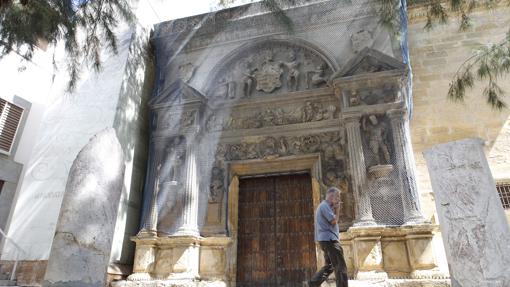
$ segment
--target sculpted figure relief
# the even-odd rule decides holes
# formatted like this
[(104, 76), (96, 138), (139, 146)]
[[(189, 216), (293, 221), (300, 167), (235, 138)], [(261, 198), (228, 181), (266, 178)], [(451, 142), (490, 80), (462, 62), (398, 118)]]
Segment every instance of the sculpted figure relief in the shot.
[(177, 136), (166, 146), (163, 152), (163, 159), (161, 163), (160, 172), (160, 176), (161, 182), (180, 182), (182, 179), (181, 174), (183, 169), (184, 169), (183, 165), (185, 161), (185, 141), (183, 137)]
[(243, 97), (250, 97), (252, 92), (253, 86), (255, 79), (254, 72), (258, 69), (253, 69), (251, 66), (251, 60), (244, 61), (244, 65), (242, 73), (243, 77), (242, 78)]
[(276, 43), (268, 41), (237, 54), (222, 62), (215, 72), (206, 89), (206, 93), (211, 99), (220, 101), (238, 98), (246, 98), (271, 94), (298, 91), (305, 88), (313, 88), (323, 86), (333, 71), (327, 60), (313, 49), (301, 46), (297, 43)]
[(288, 70), (287, 79), (287, 87), (289, 91), (296, 91), (298, 90), (299, 80), (299, 63), (296, 59), (296, 55), (294, 51), (291, 50), (289, 53), (289, 62), (285, 62), (284, 64), (285, 64)]
[[(375, 158), (377, 164), (390, 164), (390, 156), (388, 147), (386, 139), (387, 137), (387, 128), (384, 123), (379, 121), (375, 115), (370, 115), (368, 118), (368, 122), (366, 116), (363, 120), (362, 125), (364, 130), (367, 137), (369, 147)], [(384, 163), (381, 159), (380, 154), (382, 153), (384, 159)]]
[(317, 87), (327, 82), (327, 78), (325, 76), (326, 64), (322, 63), (314, 70), (308, 72), (308, 78), (307, 88)]
[(209, 202), (220, 202), (223, 196), (224, 190), (224, 176), (223, 169), (217, 166), (212, 167), (211, 176), (211, 181), (209, 186), (210, 188), (209, 198)]

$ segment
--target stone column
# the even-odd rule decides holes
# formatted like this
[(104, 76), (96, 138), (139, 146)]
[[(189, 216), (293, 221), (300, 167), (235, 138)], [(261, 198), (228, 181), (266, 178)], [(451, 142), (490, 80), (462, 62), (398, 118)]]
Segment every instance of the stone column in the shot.
[(402, 185), (401, 195), (403, 203), (404, 215), (404, 220), (405, 224), (417, 224), (424, 223), (426, 219), (422, 216), (419, 200), (419, 196), (416, 183), (414, 158), (411, 146), (408, 122), (406, 116), (406, 111), (403, 109), (393, 109), (386, 112), (390, 119), (392, 131), (397, 168)]
[(194, 140), (188, 137), (186, 141), (187, 142), (185, 168), (186, 168), (185, 175), (185, 186), (184, 195), (182, 201), (183, 207), (182, 224), (178, 229), (174, 236), (192, 236), (199, 237), (198, 222), (197, 223), (198, 215), (198, 207), (199, 185), (197, 162), (197, 148)]
[(359, 226), (376, 225), (373, 217), (369, 194), (367, 193), (368, 189), (366, 187), (366, 169), (360, 130), (360, 124), (361, 114), (358, 113), (353, 115), (344, 116), (345, 124), (347, 133), (347, 137), (349, 157), (349, 166), (352, 180), (353, 192), (356, 203), (355, 221), (354, 226)]
[(154, 186), (148, 213), (144, 220), (143, 226), (138, 235), (139, 237), (148, 236), (157, 236), (158, 212), (159, 209), (157, 201), (158, 196), (160, 187), (160, 166), (158, 166), (156, 174), (156, 181)]
[(484, 142), (480, 139), (464, 139), (458, 141), (437, 145), (424, 152), (433, 190), (436, 197), (436, 206), (439, 217), (441, 231), (452, 279), (452, 286), (486, 286), (497, 287), (510, 286), (510, 230), (484, 151)]

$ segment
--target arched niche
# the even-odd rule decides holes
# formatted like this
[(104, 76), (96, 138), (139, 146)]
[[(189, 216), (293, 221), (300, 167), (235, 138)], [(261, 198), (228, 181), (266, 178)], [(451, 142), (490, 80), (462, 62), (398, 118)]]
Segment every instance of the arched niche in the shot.
[(265, 37), (265, 38), (252, 41), (236, 49), (219, 61), (217, 66), (212, 69), (204, 90), (210, 101), (226, 101), (254, 97), (260, 97), (275, 94), (293, 92), (325, 87), (329, 78), (339, 69), (333, 57), (315, 45), (302, 39), (292, 38)]

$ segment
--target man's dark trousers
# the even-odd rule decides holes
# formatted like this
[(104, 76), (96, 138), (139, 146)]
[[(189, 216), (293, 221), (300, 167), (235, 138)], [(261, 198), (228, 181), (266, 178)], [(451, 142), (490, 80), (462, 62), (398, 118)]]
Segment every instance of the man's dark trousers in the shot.
[(334, 270), (335, 274), (336, 282), (336, 287), (348, 287), (348, 281), (346, 264), (343, 255), (343, 250), (338, 241), (319, 241), (319, 244), (324, 253), (324, 256), (326, 265), (314, 275), (310, 281), (310, 287), (317, 287), (321, 285), (328, 277)]

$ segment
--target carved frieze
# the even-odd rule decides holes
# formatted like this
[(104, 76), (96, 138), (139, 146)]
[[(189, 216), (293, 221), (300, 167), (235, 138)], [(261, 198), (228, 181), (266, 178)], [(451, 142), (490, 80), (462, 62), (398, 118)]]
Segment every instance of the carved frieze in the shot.
[(371, 105), (384, 104), (396, 102), (400, 97), (399, 93), (394, 85), (389, 84), (385, 84), (380, 87), (365, 88), (353, 89), (345, 91), (344, 95), (347, 99), (347, 104), (349, 107)]
[(314, 50), (295, 43), (284, 41), (267, 41), (255, 45), (247, 50), (239, 52), (226, 61), (223, 65), (214, 72), (214, 76), (208, 81), (207, 94), (210, 99), (220, 101), (258, 96), (283, 92), (289, 92), (322, 87), (326, 85), (328, 79), (333, 72), (331, 65), (324, 57)]
[(327, 132), (318, 134), (299, 136), (261, 137), (254, 141), (246, 141), (235, 143), (222, 143), (218, 144), (215, 155), (215, 161), (212, 168), (210, 185), (209, 198), (210, 202), (221, 201), (222, 197), (225, 192), (224, 177), (226, 173), (226, 168), (225, 161), (274, 158), (282, 156), (301, 155), (315, 153), (321, 153), (322, 169), (325, 175), (323, 181), (326, 186), (336, 186), (346, 190), (347, 185), (345, 179), (344, 164), (345, 158), (345, 154), (343, 146), (345, 143), (343, 130), (336, 132)]
[(275, 108), (270, 108), (252, 113), (247, 116), (243, 116), (235, 117), (231, 116), (227, 119), (222, 118), (214, 113), (211, 114), (207, 120), (206, 127), (208, 131), (229, 130), (248, 129), (252, 129), (275, 126), (280, 126), (285, 125), (334, 119), (338, 117), (337, 107), (332, 104), (325, 104), (318, 101), (306, 101), (302, 106), (294, 109), (281, 107)]
[(191, 111), (186, 111), (179, 113), (173, 113), (168, 111), (160, 113), (157, 118), (157, 129), (162, 130), (172, 130), (185, 129), (190, 127), (196, 124), (197, 120), (197, 110), (189, 110)]

